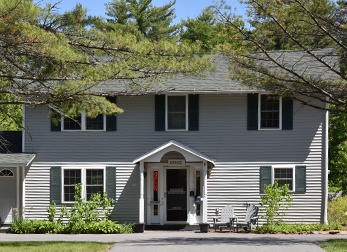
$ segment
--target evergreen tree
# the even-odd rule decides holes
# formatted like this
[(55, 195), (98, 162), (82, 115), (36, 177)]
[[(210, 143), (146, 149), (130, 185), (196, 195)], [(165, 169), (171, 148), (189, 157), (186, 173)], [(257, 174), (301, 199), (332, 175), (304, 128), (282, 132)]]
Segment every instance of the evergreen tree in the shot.
[[(82, 110), (87, 110), (94, 115), (101, 114), (115, 114), (123, 111), (114, 104), (110, 102), (104, 97), (115, 94), (104, 92), (95, 92), (94, 88), (104, 81), (113, 80), (123, 80), (127, 79), (131, 81), (170, 77), (178, 73), (189, 74), (199, 73), (210, 67), (208, 58), (199, 56), (200, 50), (199, 46), (161, 40), (155, 43), (144, 36), (136, 37), (128, 32), (126, 27), (119, 27), (115, 30), (100, 30), (93, 22), (89, 22), (83, 7), (78, 5), (73, 11), (60, 15), (55, 12), (56, 5), (49, 5), (43, 9), (36, 5), (30, 0), (0, 0), (0, 110), (2, 114), (0, 119), (11, 111), (9, 104), (33, 106), (45, 105), (54, 110), (74, 116)], [(136, 86), (142, 88), (141, 83)], [(131, 93), (131, 89), (124, 91)]]
[[(340, 17), (336, 14), (338, 9), (333, 1), (325, 0), (248, 0), (243, 2), (247, 4), (250, 26), (246, 27), (230, 18), (229, 9), (217, 7), (216, 10), (225, 24), (235, 31), (229, 39), (242, 42), (238, 43), (228, 43), (223, 49), (229, 54), (235, 64), (233, 75), (243, 84), (287, 96), (294, 96), (305, 104), (316, 107), (313, 101), (320, 100), (324, 102), (328, 98), (330, 104), (336, 105), (332, 109), (347, 113), (347, 77), (344, 71), (337, 64), (331, 65), (331, 56), (336, 59), (344, 54), (347, 50), (346, 40), (341, 39), (346, 33), (347, 27), (342, 23), (346, 13), (340, 12)], [(295, 49), (304, 52), (306, 56), (310, 56), (313, 62), (325, 67), (325, 70), (335, 74), (335, 80), (328, 80), (317, 76), (313, 78), (301, 69), (287, 66), (280, 55), (269, 53), (276, 49)], [(327, 47), (335, 49), (330, 51), (330, 57), (324, 57), (318, 49)], [(269, 65), (276, 66), (277, 71), (270, 70)], [(315, 99), (299, 99), (304, 96)], [(317, 106), (321, 109), (325, 109), (325, 105)], [(265, 64), (259, 64), (260, 57)], [(304, 58), (300, 57), (298, 62)]]
[(220, 38), (219, 35), (223, 28), (222, 24), (217, 22), (211, 7), (206, 7), (195, 19), (191, 18), (182, 21), (182, 25), (184, 26), (184, 30), (181, 31), (180, 37), (181, 41), (196, 42), (202, 42), (202, 48), (207, 52), (212, 51), (217, 45), (223, 42)]
[(137, 28), (139, 32), (152, 41), (157, 41), (169, 38), (178, 33), (180, 25), (171, 25), (175, 17), (174, 9), (173, 8), (175, 1), (169, 3), (160, 7), (157, 7), (151, 4), (152, 0), (114, 0), (106, 5), (107, 15), (112, 18), (107, 21), (125, 25), (133, 25)]

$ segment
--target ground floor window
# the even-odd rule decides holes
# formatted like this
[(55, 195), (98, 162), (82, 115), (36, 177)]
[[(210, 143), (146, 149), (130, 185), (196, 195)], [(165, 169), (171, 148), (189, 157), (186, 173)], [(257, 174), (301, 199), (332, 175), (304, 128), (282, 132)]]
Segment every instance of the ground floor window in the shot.
[(293, 168), (274, 168), (274, 181), (277, 181), (279, 186), (283, 186), (286, 184), (290, 185), (289, 186), (289, 190), (292, 191), (293, 191)]
[(63, 170), (63, 202), (75, 202), (75, 184), (82, 184), (82, 197), (89, 201), (93, 194), (102, 193), (104, 192), (105, 179), (105, 170), (102, 168), (95, 169), (96, 168), (67, 168)]

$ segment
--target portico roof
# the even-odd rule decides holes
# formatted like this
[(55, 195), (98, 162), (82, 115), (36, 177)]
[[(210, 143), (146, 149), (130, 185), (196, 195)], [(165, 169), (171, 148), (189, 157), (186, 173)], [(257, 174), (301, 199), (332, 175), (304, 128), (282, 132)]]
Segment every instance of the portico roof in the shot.
[(36, 156), (36, 154), (18, 153), (14, 153), (12, 154), (0, 154), (0, 166), (4, 167), (5, 166), (29, 166), (32, 162), (33, 160)]
[(194, 149), (174, 140), (170, 140), (170, 141), (162, 145), (155, 148), (148, 152), (133, 160), (134, 164), (139, 162), (141, 161), (145, 161), (149, 162), (154, 160), (152, 159), (159, 154), (164, 153), (164, 154), (168, 151), (177, 151), (181, 153), (187, 160), (188, 162), (190, 157), (195, 159), (204, 160), (213, 164), (215, 163), (215, 160), (208, 156)]

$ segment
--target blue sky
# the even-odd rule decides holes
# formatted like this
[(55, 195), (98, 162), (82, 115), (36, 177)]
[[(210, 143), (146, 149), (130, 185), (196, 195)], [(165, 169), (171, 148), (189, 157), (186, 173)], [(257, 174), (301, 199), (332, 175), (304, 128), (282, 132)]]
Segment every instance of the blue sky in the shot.
[[(175, 11), (177, 17), (175, 22), (180, 22), (181, 19), (185, 19), (188, 17), (193, 18), (200, 14), (203, 9), (208, 6), (213, 4), (213, 0), (176, 0), (176, 4), (174, 5)], [(61, 0), (60, 8), (61, 12), (72, 9), (77, 3), (81, 3), (84, 7), (88, 9), (89, 14), (99, 16), (105, 16), (105, 8), (104, 4), (112, 1), (110, 0)], [(227, 4), (237, 9), (237, 13), (241, 15), (245, 12), (244, 8), (239, 4), (238, 0), (227, 0)], [(159, 6), (161, 6), (170, 2), (170, 0), (153, 0), (152, 4)], [(35, 0), (35, 2), (39, 2), (43, 7), (47, 3), (55, 3), (60, 0)]]

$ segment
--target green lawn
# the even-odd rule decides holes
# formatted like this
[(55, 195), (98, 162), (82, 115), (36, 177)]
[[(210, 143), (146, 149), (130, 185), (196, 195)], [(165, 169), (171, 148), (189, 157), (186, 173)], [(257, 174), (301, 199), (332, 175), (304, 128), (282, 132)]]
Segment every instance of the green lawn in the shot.
[(40, 251), (48, 252), (63, 252), (61, 251), (68, 252), (106, 252), (112, 247), (113, 243), (109, 243), (87, 242), (0, 242), (0, 252), (42, 252)]
[(320, 247), (324, 249), (329, 252), (346, 252), (347, 250), (347, 239), (338, 239), (334, 240), (330, 240), (326, 242), (320, 244)]

